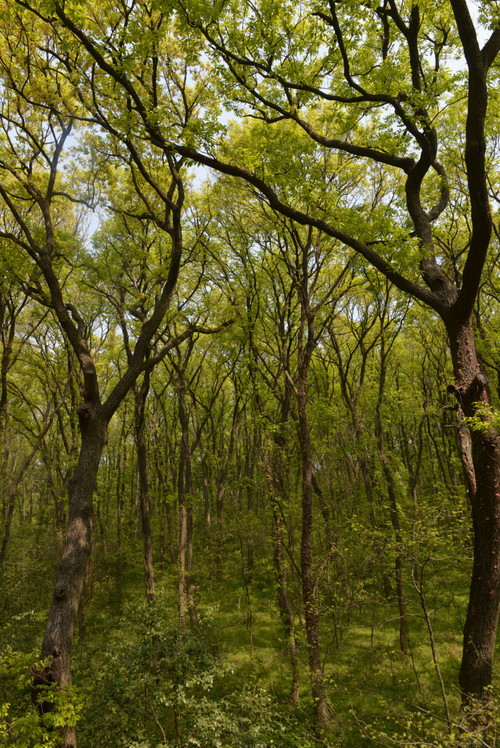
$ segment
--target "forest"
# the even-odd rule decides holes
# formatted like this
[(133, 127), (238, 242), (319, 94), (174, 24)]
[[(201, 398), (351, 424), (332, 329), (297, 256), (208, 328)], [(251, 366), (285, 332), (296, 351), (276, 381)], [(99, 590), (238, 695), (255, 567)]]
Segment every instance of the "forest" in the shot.
[(0, 0), (0, 629), (0, 744), (20, 748), (349, 748), (379, 746), (494, 748), (500, 720), (496, 644), (500, 595), (500, 5), (495, 0), (103, 0)]

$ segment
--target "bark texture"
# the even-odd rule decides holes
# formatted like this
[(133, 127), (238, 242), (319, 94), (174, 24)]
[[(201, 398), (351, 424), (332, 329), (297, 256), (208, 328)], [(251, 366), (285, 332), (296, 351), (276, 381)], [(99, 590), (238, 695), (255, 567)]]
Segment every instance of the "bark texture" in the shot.
[[(475, 481), (475, 491), (470, 490), (474, 543), (474, 556), (468, 608), (464, 630), (463, 653), (459, 679), (464, 701), (468, 701), (472, 698), (483, 700), (487, 694), (485, 690), (491, 683), (500, 598), (500, 440), (496, 430), (485, 420), (481, 428), (471, 430), (471, 450)], [(481, 370), (475, 348), (471, 323), (450, 326), (449, 332), (455, 376), (455, 385), (452, 389), (465, 416), (472, 417), (477, 414), (477, 404), (488, 405), (487, 381)]]
[[(92, 503), (98, 468), (104, 446), (106, 442), (107, 421), (102, 418), (98, 408), (94, 410), (84, 407), (80, 413), (82, 441), (79, 459), (68, 489), (69, 501), (68, 526), (63, 553), (47, 622), (42, 648), (42, 658), (51, 658), (46, 670), (50, 682), (56, 681), (62, 687), (71, 685), (71, 658), (74, 626), (91, 551), (92, 521)], [(76, 735), (74, 727), (68, 726), (62, 730), (64, 748), (76, 748)]]

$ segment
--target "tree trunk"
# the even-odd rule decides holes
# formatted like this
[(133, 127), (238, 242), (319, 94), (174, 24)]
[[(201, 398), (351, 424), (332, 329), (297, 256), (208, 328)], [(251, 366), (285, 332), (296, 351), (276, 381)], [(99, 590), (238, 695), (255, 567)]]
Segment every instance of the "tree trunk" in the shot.
[(218, 464), (216, 490), (216, 533), (214, 553), (215, 555), (215, 564), (216, 574), (218, 581), (221, 581), (223, 576), (222, 559), (223, 549), (223, 508), (225, 488), (225, 474), (222, 475)]
[(149, 605), (154, 605), (156, 600), (155, 591), (153, 556), (153, 548), (150, 517), (149, 481), (147, 465), (147, 453), (145, 437), (145, 410), (150, 380), (149, 372), (146, 372), (141, 387), (134, 387), (135, 403), (135, 423), (136, 445), (139, 485), (139, 500), (143, 541), (146, 596)]
[(303, 597), (309, 669), (310, 670), (316, 727), (321, 731), (325, 730), (329, 723), (328, 711), (322, 671), (319, 626), (319, 613), (316, 600), (313, 576), (312, 549), (312, 527), (313, 523), (312, 506), (312, 464), (310, 434), (307, 412), (307, 370), (305, 366), (299, 380), (297, 395), (299, 428), (299, 440), (301, 456), (302, 478), (302, 520), (301, 555), (302, 593)]
[(385, 389), (387, 358), (385, 335), (385, 320), (381, 316), (379, 389), (376, 408), (376, 426), (379, 455), (386, 484), (389, 501), (390, 516), (396, 545), (395, 572), (396, 591), (399, 612), (400, 646), (402, 654), (408, 654), (408, 621), (406, 610), (402, 570), (403, 566), (402, 546), (403, 542), (396, 492), (393, 476), (385, 448), (385, 435), (381, 409)]
[(403, 566), (403, 559), (401, 549), (403, 540), (402, 538), (401, 527), (393, 478), (386, 453), (382, 445), (380, 453), (380, 457), (388, 491), (391, 522), (394, 532), (394, 537), (396, 544), (395, 573), (396, 593), (399, 612), (400, 644), (400, 649), (403, 654), (408, 654), (408, 620), (406, 612), (406, 607), (402, 572)]
[(187, 572), (186, 576), (187, 598), (190, 623), (193, 628), (199, 628), (199, 623), (196, 608), (194, 593), (195, 589), (192, 570), (193, 562), (193, 508), (190, 500), (188, 507), (187, 518)]
[(186, 570), (186, 553), (188, 549), (188, 510), (186, 494), (189, 489), (190, 469), (188, 464), (189, 456), (189, 426), (188, 417), (185, 407), (185, 392), (180, 370), (177, 370), (177, 376), (175, 382), (178, 400), (178, 410), (181, 429), (181, 436), (178, 473), (178, 482), (179, 532), (178, 559), (178, 584), (179, 628), (182, 633), (186, 632), (188, 607)]
[[(107, 438), (107, 421), (100, 417), (100, 407), (81, 409), (79, 414), (82, 440), (78, 462), (68, 487), (69, 501), (68, 526), (62, 558), (59, 567), (58, 576), (48, 618), (42, 649), (42, 658), (50, 660), (45, 671), (48, 682), (56, 682), (63, 687), (71, 684), (71, 657), (74, 626), (91, 551), (92, 519), (92, 502), (101, 455)], [(76, 735), (74, 727), (66, 727), (61, 729), (64, 748), (76, 748)]]
[[(4, 532), (2, 542), (0, 549), (0, 567), (4, 563), (6, 554), (7, 546), (10, 539), (12, 521), (14, 513), (15, 507), (16, 492), (12, 488), (4, 494), (9, 497), (5, 500), (5, 504), (3, 508), (4, 512)], [(15, 488), (17, 488), (16, 484)]]
[(182, 495), (179, 499), (179, 533), (178, 556), (178, 573), (177, 588), (179, 615), (179, 628), (181, 633), (185, 633), (187, 628), (187, 599), (185, 582), (186, 558), (187, 536), (187, 513), (185, 499)]
[(203, 482), (204, 505), (205, 527), (207, 535), (209, 536), (211, 525), (210, 490), (208, 470), (207, 459), (207, 449), (202, 449), (201, 459)]
[[(497, 630), (500, 595), (500, 441), (498, 432), (483, 419), (482, 428), (472, 428), (470, 433), (472, 458), (475, 476), (475, 490), (472, 494), (471, 503), (474, 543), (474, 555), (468, 609), (464, 628), (463, 651), (459, 680), (464, 704), (469, 703), (472, 699), (487, 700), (492, 678), (493, 659)], [(477, 415), (477, 404), (488, 405), (486, 377), (481, 373), (478, 358), (476, 354), (471, 324), (469, 320), (461, 324), (447, 324), (456, 384), (450, 387), (466, 417)], [(472, 486), (469, 480), (468, 490)]]
[(122, 461), (122, 436), (120, 436), (117, 451), (118, 451), (117, 466), (116, 499), (117, 544), (116, 553), (116, 573), (117, 601), (118, 613), (121, 614), (122, 610), (122, 585), (123, 563), (122, 528), (123, 498), (124, 488), (122, 485), (122, 470), (124, 475), (126, 471), (126, 453), (125, 446), (123, 446), (123, 464)]
[[(272, 538), (273, 542), (273, 562), (275, 577), (278, 606), (286, 634), (286, 639), (289, 647), (292, 672), (291, 700), (295, 704), (299, 703), (300, 675), (297, 647), (296, 630), (292, 606), (288, 592), (286, 568), (283, 557), (283, 547), (280, 510), (280, 499), (285, 497), (282, 463), (280, 450), (282, 439), (278, 434), (274, 438), (278, 445), (277, 450), (270, 438), (266, 458), (266, 480), (273, 508)], [(282, 417), (284, 421), (288, 414), (289, 401), (282, 405)]]
[(277, 591), (278, 604), (283, 624), (285, 628), (287, 641), (289, 647), (292, 670), (292, 679), (291, 698), (293, 703), (297, 704), (299, 699), (300, 677), (299, 662), (297, 652), (296, 631), (292, 607), (286, 584), (286, 572), (283, 560), (282, 542), (281, 533), (281, 523), (279, 513), (274, 508), (273, 513), (273, 559)]
[[(193, 578), (193, 537), (194, 533), (193, 522), (193, 484), (191, 462), (191, 446), (189, 440), (189, 420), (187, 412), (183, 401), (181, 422), (183, 435), (183, 443), (185, 451), (184, 460), (184, 479), (185, 499), (187, 506), (186, 543), (186, 575), (185, 580), (187, 601), (190, 623), (192, 627), (197, 628), (199, 624), (196, 609), (194, 594), (195, 589)], [(185, 391), (182, 389), (182, 397), (184, 398)]]

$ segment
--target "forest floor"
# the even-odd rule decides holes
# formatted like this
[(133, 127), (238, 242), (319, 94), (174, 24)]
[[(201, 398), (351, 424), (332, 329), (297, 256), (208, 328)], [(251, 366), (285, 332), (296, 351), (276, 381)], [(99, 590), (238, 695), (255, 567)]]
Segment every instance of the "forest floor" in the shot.
[[(300, 694), (298, 704), (291, 703), (291, 670), (289, 650), (276, 603), (272, 570), (256, 561), (251, 575), (244, 579), (237, 555), (224, 568), (221, 580), (207, 568), (196, 576), (199, 627), (179, 636), (173, 569), (157, 569), (157, 606), (154, 612), (145, 606), (140, 554), (129, 555), (121, 571), (121, 605), (114, 575), (105, 573), (101, 547), (97, 546), (94, 561), (95, 575), (84, 596), (85, 602), (76, 632), (74, 651), (74, 685), (79, 714), (79, 748), (152, 748), (160, 745), (194, 747), (292, 748), (397, 745), (460, 746), (459, 701), (457, 682), (461, 651), (461, 632), (467, 596), (463, 572), (454, 562), (429, 565), (424, 588), (426, 612), (410, 578), (405, 585), (409, 633), (408, 654), (401, 653), (396, 599), (368, 586), (320, 601), (324, 676), (331, 716), (331, 733), (319, 736), (312, 728), (313, 706), (310, 691), (303, 620), (296, 618), (300, 673)], [(28, 679), (18, 676), (27, 659), (39, 650), (52, 581), (49, 570), (55, 571), (57, 547), (27, 555), (16, 555), (7, 566), (3, 581), (2, 630), (3, 650), (25, 652), (17, 662), (17, 697), (12, 698), (15, 667), (3, 665), (5, 699), (11, 703), (12, 715), (21, 715), (28, 702), (21, 692)], [(300, 590), (290, 585), (292, 602), (299, 600)], [(431, 626), (436, 661), (433, 656), (428, 622)], [(25, 542), (31, 546), (34, 538), (27, 532)], [(107, 558), (109, 572), (117, 559)], [(448, 728), (445, 699), (452, 723)], [(446, 687), (441, 690), (439, 673)]]

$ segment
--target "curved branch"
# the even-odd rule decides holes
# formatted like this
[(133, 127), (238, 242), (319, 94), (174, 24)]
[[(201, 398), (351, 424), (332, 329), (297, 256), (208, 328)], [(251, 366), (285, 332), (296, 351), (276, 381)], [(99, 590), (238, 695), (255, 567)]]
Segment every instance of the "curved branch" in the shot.
[(481, 52), (476, 32), (466, 0), (450, 0), (457, 25), (469, 72), (468, 99), (468, 108), (466, 126), (466, 135), (465, 158), (467, 172), (468, 190), (470, 198), (472, 230), (469, 253), (464, 266), (462, 287), (454, 311), (464, 319), (470, 317), (478, 290), (492, 232), (492, 221), (487, 186), (486, 161), (485, 122), (488, 102), (487, 79), (487, 63), (491, 63), (500, 45), (499, 34), (495, 30)]
[(367, 146), (362, 146), (338, 139), (326, 137), (315, 131), (311, 124), (299, 117), (298, 113), (292, 113), (290, 116), (314, 141), (323, 146), (328, 148), (340, 150), (358, 156), (368, 158), (379, 163), (383, 163), (389, 165), (399, 168), (408, 173), (415, 165), (414, 159), (410, 157), (401, 157)]
[(241, 178), (253, 186), (259, 194), (265, 197), (271, 207), (278, 212), (302, 225), (316, 227), (329, 236), (336, 239), (355, 250), (401, 290), (407, 293), (438, 311), (442, 310), (443, 305), (439, 297), (433, 292), (403, 276), (389, 262), (385, 260), (371, 247), (322, 219), (287, 205), (281, 201), (275, 191), (265, 182), (250, 171), (234, 164), (227, 163), (217, 158), (203, 154), (191, 148), (181, 145), (173, 145), (174, 150), (195, 162), (216, 170), (227, 175)]
[(428, 212), (429, 221), (434, 221), (446, 208), (449, 202), (449, 185), (446, 172), (443, 166), (435, 160), (432, 166), (441, 179), (441, 192), (440, 197), (436, 205)]

